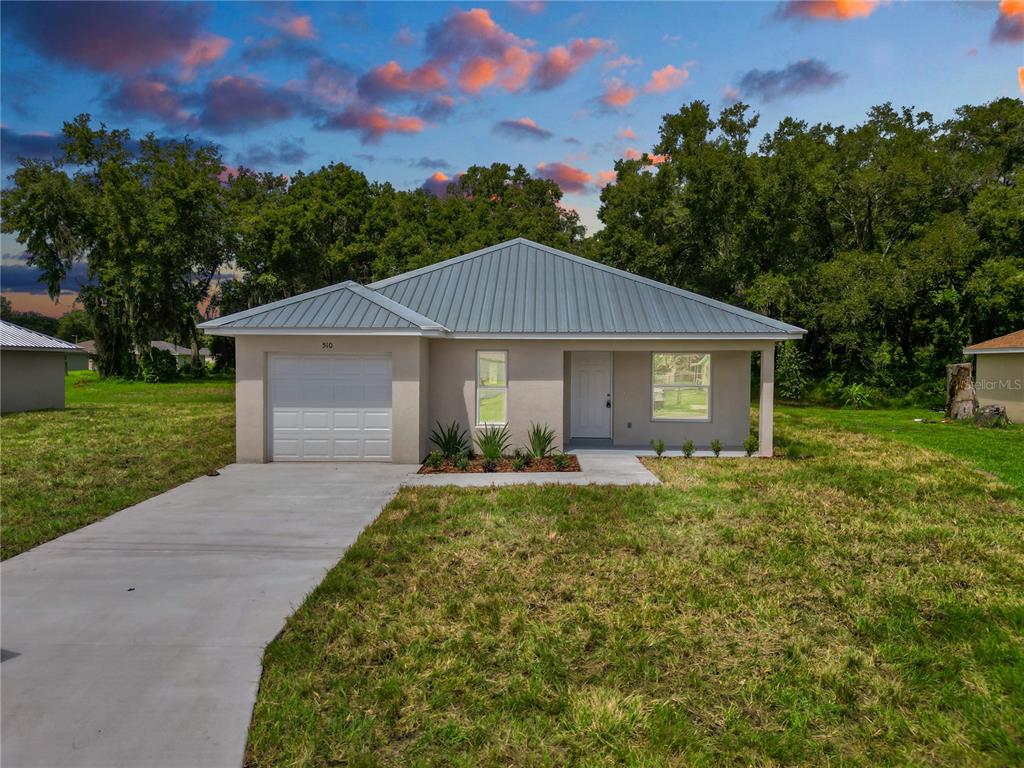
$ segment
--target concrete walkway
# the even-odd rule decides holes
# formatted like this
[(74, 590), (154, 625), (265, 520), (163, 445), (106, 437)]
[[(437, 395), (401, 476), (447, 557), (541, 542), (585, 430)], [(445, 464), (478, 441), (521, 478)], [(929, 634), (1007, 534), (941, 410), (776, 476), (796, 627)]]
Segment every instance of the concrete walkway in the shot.
[(2, 740), (0, 760), (4, 768), (122, 767), (127, 768), (237, 768), (241, 763), (265, 646), (280, 630), (283, 623), (416, 467), (381, 464), (230, 465), (217, 477), (203, 477), (0, 564), (2, 608)]
[(597, 484), (612, 485), (657, 485), (661, 481), (640, 463), (635, 451), (598, 449), (591, 450), (582, 449), (570, 451), (580, 460), (581, 472), (467, 473), (445, 473), (411, 476), (407, 483), (412, 486), (430, 486), (453, 485), (460, 487), (483, 487), (528, 484), (544, 484), (549, 483), (579, 485)]

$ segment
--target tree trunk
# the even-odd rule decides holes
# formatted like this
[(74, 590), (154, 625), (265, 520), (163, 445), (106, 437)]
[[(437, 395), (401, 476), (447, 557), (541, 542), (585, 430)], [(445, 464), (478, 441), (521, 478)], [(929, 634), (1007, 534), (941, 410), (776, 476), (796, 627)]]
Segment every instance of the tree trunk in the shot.
[(956, 419), (972, 419), (978, 404), (972, 378), (972, 363), (958, 363), (947, 365), (947, 401), (945, 414), (947, 418)]

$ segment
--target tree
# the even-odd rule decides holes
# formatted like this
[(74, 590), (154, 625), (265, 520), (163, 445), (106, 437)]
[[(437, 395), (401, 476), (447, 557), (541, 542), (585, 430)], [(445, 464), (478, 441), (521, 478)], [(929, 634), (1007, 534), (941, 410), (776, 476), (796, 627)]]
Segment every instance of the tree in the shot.
[(56, 334), (59, 338), (76, 343), (81, 341), (94, 339), (95, 331), (88, 313), (80, 309), (75, 309), (62, 316), (58, 321)]
[(86, 114), (63, 126), (63, 156), (57, 161), (24, 160), (12, 176), (13, 187), (3, 191), (3, 232), (16, 232), (18, 241), (28, 247), (29, 264), (40, 269), (52, 298), (57, 296), (74, 263), (86, 261), (89, 282), (79, 296), (94, 325), (99, 367), (102, 375), (135, 375), (137, 358), (151, 356), (150, 339), (170, 336), (198, 352), (196, 329), (197, 305), (208, 295), (210, 283), (225, 259), (227, 218), (220, 182), (221, 160), (215, 149), (197, 145), (190, 139), (162, 141), (150, 134), (134, 145), (128, 131), (92, 127)]

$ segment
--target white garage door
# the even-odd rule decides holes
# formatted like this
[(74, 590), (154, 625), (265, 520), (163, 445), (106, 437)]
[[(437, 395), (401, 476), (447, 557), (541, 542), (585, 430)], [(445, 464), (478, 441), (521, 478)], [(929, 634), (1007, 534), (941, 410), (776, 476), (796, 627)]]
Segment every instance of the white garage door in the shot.
[(275, 461), (360, 460), (391, 460), (392, 419), (391, 397), (392, 389), (391, 358), (386, 356), (295, 356), (273, 354), (269, 360), (269, 389), (271, 432), (271, 459)]

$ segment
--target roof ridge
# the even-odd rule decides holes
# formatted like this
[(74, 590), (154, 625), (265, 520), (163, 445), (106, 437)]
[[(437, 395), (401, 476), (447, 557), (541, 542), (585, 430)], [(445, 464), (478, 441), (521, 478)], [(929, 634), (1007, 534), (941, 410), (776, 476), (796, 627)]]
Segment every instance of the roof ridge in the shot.
[(419, 313), (403, 304), (361, 284), (350, 281), (351, 285), (347, 287), (361, 297), (376, 304), (384, 310), (392, 313), (424, 330), (440, 330), (449, 331), (446, 327), (431, 318)]
[(505, 247), (518, 242), (533, 244), (533, 242), (521, 237), (518, 237), (479, 249), (474, 251), (456, 256), (387, 278), (370, 283), (366, 286), (372, 290), (390, 286), (408, 279), (432, 272), (444, 267), (465, 262), (479, 257), (491, 251)]
[(250, 318), (297, 302), (306, 299), (331, 293), (345, 288), (354, 281), (349, 280), (305, 292), (272, 302), (208, 320), (198, 326), (210, 328), (219, 327), (229, 322)]

